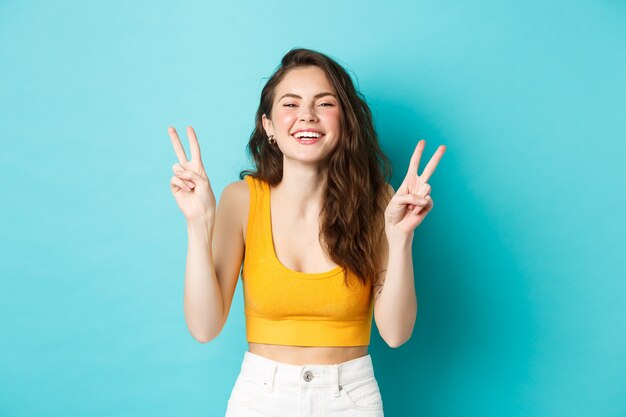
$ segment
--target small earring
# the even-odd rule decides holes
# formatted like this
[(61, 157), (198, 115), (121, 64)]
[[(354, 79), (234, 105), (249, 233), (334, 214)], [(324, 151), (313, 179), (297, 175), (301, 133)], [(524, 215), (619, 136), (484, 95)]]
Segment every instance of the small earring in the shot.
[(275, 140), (274, 135), (270, 135), (268, 138), (269, 143), (272, 145), (276, 144), (276, 138)]

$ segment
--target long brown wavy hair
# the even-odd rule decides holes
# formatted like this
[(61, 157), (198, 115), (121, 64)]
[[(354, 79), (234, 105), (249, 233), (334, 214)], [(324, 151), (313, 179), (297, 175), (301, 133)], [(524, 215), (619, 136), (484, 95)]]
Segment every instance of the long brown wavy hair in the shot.
[(370, 109), (363, 95), (357, 90), (345, 69), (327, 55), (310, 49), (296, 48), (288, 52), (262, 89), (259, 106), (255, 118), (255, 126), (246, 149), (255, 162), (256, 170), (242, 170), (239, 175), (241, 180), (247, 175), (266, 181), (271, 187), (281, 182), (283, 173), (283, 155), (278, 147), (269, 143), (262, 122), (263, 113), (270, 119), (277, 86), (289, 70), (306, 66), (317, 66), (323, 70), (336, 91), (341, 110), (341, 136), (335, 149), (328, 159), (328, 174), (321, 207), (319, 241), (327, 255), (343, 269), (344, 283), (348, 285), (348, 270), (352, 271), (364, 286), (368, 281), (373, 284), (377, 274), (378, 245), (384, 231), (383, 219), (387, 195), (387, 183), (392, 173), (391, 162), (381, 149)]

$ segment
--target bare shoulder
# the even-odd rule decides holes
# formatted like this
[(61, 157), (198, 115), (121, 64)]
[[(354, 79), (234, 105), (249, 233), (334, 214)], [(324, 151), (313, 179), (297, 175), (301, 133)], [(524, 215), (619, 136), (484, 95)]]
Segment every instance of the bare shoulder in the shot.
[(245, 232), (247, 225), (250, 198), (249, 187), (245, 180), (239, 180), (229, 184), (224, 188), (220, 197), (220, 204), (224, 204), (225, 208), (231, 210), (231, 214), (237, 214), (237, 223), (240, 227), (243, 236), (245, 239)]
[(249, 194), (248, 188), (249, 188), (245, 180), (239, 180), (229, 184), (224, 188), (223, 193), (228, 193), (230, 198), (239, 198), (243, 197), (248, 198)]

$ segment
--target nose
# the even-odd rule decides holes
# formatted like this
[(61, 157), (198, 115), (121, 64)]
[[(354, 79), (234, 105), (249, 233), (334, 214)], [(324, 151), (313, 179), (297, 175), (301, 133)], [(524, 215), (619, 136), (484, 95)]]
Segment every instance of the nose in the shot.
[(310, 106), (303, 106), (305, 105), (301, 106), (301, 110), (299, 115), (299, 119), (302, 121), (315, 121), (317, 118), (314, 111), (312, 110)]

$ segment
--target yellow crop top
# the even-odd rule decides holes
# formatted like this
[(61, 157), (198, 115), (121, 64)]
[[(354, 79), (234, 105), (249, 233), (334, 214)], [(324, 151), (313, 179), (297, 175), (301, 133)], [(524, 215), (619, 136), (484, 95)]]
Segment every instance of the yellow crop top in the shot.
[(348, 272), (349, 288), (344, 283), (343, 272), (340, 265), (329, 271), (318, 273), (305, 273), (289, 269), (280, 262), (274, 248), (270, 212), (270, 189), (268, 183), (248, 175), (245, 179), (250, 188), (250, 209), (248, 219), (242, 280), (243, 286), (247, 342), (300, 346), (352, 346), (369, 345), (373, 311), (373, 301), (371, 284), (363, 285), (352, 272)]

